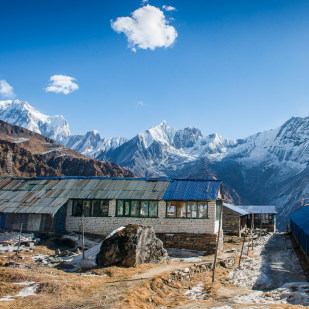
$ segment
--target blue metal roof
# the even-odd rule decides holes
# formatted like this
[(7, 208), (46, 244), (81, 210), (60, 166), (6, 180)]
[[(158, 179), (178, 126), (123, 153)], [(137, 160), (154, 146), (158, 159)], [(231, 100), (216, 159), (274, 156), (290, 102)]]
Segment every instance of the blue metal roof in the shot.
[(250, 206), (236, 206), (252, 214), (262, 214), (260, 213), (269, 214), (277, 214), (275, 206), (271, 206), (257, 205), (252, 205)]
[(240, 214), (241, 215), (248, 215), (249, 213), (249, 212), (245, 210), (238, 206), (226, 203), (223, 203), (224, 207), (226, 207), (233, 211), (234, 211)]
[(291, 221), (295, 224), (302, 230), (303, 230), (305, 234), (309, 235), (309, 206), (304, 205), (306, 206), (301, 207), (289, 215)]
[(219, 180), (193, 180), (180, 179), (176, 180), (171, 180), (163, 196), (162, 200), (218, 200), (221, 184), (222, 182)]

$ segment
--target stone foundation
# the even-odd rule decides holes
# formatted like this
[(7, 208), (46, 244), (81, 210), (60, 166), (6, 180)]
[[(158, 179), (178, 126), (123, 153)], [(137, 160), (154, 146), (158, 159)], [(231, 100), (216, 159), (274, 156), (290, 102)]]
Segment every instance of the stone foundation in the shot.
[[(213, 254), (215, 251), (217, 243), (217, 234), (199, 234), (181, 233), (169, 234), (161, 233), (157, 233), (156, 236), (162, 241), (165, 248), (182, 248), (192, 250), (202, 251), (206, 251), (206, 254)], [(223, 242), (223, 237), (221, 237), (220, 245), (219, 250), (223, 249), (222, 248)]]

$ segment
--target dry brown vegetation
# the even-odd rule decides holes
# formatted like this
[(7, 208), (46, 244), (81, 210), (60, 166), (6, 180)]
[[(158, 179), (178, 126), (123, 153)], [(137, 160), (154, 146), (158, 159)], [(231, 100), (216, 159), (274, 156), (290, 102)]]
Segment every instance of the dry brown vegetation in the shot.
[[(7, 257), (0, 257), (0, 298), (9, 295), (15, 295), (23, 288), (13, 283), (29, 281), (35, 282), (38, 286), (36, 295), (16, 299), (9, 302), (0, 302), (0, 308), (6, 308), (10, 309), (21, 308), (33, 309), (40, 308), (48, 309), (65, 308), (124, 308), (143, 309), (164, 307), (169, 308), (209, 308), (226, 304), (230, 298), (240, 293), (249, 293), (246, 289), (237, 288), (226, 283), (226, 278), (230, 270), (221, 266), (217, 266), (216, 283), (211, 283), (211, 270), (192, 272), (189, 277), (173, 277), (174, 270), (187, 266), (182, 262), (174, 262), (167, 264), (150, 264), (140, 265), (134, 268), (127, 268), (111, 267), (91, 270), (83, 273), (67, 273), (57, 268), (39, 266), (33, 263), (30, 255), (39, 254), (52, 254), (53, 251), (44, 246), (36, 246), (34, 253), (20, 253), (26, 258), (20, 259), (12, 253)], [(205, 296), (203, 300), (190, 300), (184, 295), (185, 291), (201, 283), (203, 284)], [(3, 266), (8, 260), (15, 261), (25, 266), (16, 268)], [(305, 308), (301, 306), (281, 305), (267, 305), (268, 308)], [(245, 308), (239, 304), (234, 304), (232, 308)]]

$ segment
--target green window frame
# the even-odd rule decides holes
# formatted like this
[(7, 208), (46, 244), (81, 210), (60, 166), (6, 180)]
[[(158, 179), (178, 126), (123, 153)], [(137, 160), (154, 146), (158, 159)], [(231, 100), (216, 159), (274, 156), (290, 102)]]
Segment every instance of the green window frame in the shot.
[(120, 200), (116, 200), (116, 207), (115, 216), (118, 217), (126, 217), (147, 218), (158, 218), (158, 201), (154, 200), (122, 200), (118, 199)]
[(109, 200), (105, 199), (73, 199), (72, 202), (72, 216), (77, 217), (81, 217), (84, 211), (84, 216), (87, 217), (108, 217), (109, 207)]
[(208, 219), (208, 202), (206, 201), (166, 201), (166, 218), (188, 219)]
[(220, 214), (222, 202), (221, 200), (216, 200), (216, 221), (219, 221), (220, 219)]

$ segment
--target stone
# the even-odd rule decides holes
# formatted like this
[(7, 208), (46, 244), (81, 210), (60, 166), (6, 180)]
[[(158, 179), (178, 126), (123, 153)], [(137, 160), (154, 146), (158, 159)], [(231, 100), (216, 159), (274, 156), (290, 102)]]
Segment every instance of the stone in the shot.
[(61, 247), (74, 248), (76, 246), (76, 242), (70, 238), (62, 237), (64, 238), (59, 238), (55, 239), (56, 244)]
[(10, 246), (14, 245), (14, 242), (12, 241), (1, 241), (0, 243), (4, 246)]
[(28, 242), (24, 245), (27, 247), (33, 248), (35, 246), (34, 242)]
[(152, 227), (130, 224), (123, 229), (118, 231), (108, 238), (103, 241), (99, 252), (96, 257), (96, 261), (97, 265), (105, 267), (112, 266), (133, 267), (139, 264), (148, 263), (160, 263), (169, 260), (167, 252), (164, 248), (162, 242), (156, 236)]

